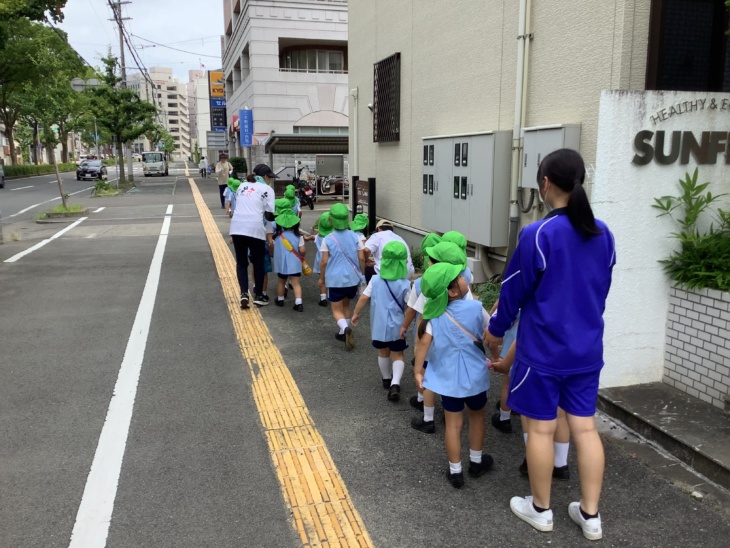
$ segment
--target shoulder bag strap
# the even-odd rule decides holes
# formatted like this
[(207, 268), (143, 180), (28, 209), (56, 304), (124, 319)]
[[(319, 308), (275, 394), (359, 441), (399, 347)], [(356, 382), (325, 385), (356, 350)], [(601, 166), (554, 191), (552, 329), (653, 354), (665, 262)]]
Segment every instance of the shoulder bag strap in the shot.
[(387, 280), (382, 280), (385, 282), (386, 286), (392, 297), (402, 312), (405, 312), (404, 309), (403, 305), (400, 303), (390, 287)]
[(330, 235), (340, 249), (342, 251), (343, 255), (361, 279), (363, 275), (361, 271), (352, 261), (347, 255), (345, 251), (337, 239), (334, 235), (335, 234), (330, 234)]

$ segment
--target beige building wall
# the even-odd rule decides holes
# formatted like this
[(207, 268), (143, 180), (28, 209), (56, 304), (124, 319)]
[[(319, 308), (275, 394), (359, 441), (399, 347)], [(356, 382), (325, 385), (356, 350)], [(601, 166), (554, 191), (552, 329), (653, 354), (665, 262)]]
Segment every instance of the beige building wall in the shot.
[[(350, 120), (354, 120), (352, 109), (358, 107), (359, 173), (360, 178), (376, 177), (378, 182), (378, 215), (417, 229), (422, 229), (422, 138), (428, 136), (512, 129), (514, 124), (519, 2), (514, 0), (349, 0), (349, 87), (358, 89), (358, 102), (351, 101)], [(600, 91), (606, 89), (643, 89), (648, 38), (650, 0), (582, 0), (543, 0), (532, 2), (530, 51), (527, 84), (525, 127), (570, 123), (581, 123), (581, 151), (588, 165), (595, 164)], [(373, 142), (372, 115), (366, 106), (373, 101), (373, 63), (400, 51), (401, 57), (400, 142), (379, 144)], [(354, 153), (353, 129), (351, 126), (350, 155)], [(528, 213), (522, 224), (534, 218)]]

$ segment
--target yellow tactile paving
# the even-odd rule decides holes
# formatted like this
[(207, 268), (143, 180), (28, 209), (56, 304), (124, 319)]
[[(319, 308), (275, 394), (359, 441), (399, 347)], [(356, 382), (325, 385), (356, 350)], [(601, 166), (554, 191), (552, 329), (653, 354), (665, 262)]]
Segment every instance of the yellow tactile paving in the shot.
[(235, 259), (219, 230), (194, 181), (190, 177), (189, 182), (210, 245), (242, 353), (250, 368), (253, 380), (252, 390), (284, 498), (291, 512), (293, 525), (303, 545), (315, 547), (369, 547), (373, 545), (361, 519), (351, 500), (345, 485), (320, 434), (316, 428), (295, 382), (258, 311), (254, 308), (242, 312), (239, 307), (239, 288), (236, 275)]

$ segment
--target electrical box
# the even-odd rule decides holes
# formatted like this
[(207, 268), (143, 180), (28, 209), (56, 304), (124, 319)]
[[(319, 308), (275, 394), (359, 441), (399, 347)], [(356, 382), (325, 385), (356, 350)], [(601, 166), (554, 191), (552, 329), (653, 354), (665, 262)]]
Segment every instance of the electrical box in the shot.
[(332, 154), (330, 155), (316, 155), (316, 172), (317, 176), (345, 176), (344, 163), (344, 156)]
[(549, 153), (562, 148), (568, 148), (579, 151), (580, 145), (580, 125), (576, 124), (544, 126), (523, 129), (523, 146), (521, 188), (537, 189), (537, 175), (538, 167), (543, 158)]
[(424, 228), (443, 233), (454, 229), (464, 234), (469, 241), (490, 247), (505, 247), (508, 242), (509, 185), (510, 178), (512, 135), (509, 131), (444, 136), (424, 137), (422, 144), (422, 199)]

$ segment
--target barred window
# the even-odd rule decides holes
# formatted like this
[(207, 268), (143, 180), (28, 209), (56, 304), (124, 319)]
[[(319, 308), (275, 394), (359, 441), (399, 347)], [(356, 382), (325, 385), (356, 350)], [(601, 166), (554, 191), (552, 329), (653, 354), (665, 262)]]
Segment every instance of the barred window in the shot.
[(374, 64), (374, 90), (373, 113), (373, 142), (387, 142), (400, 141), (400, 51)]

